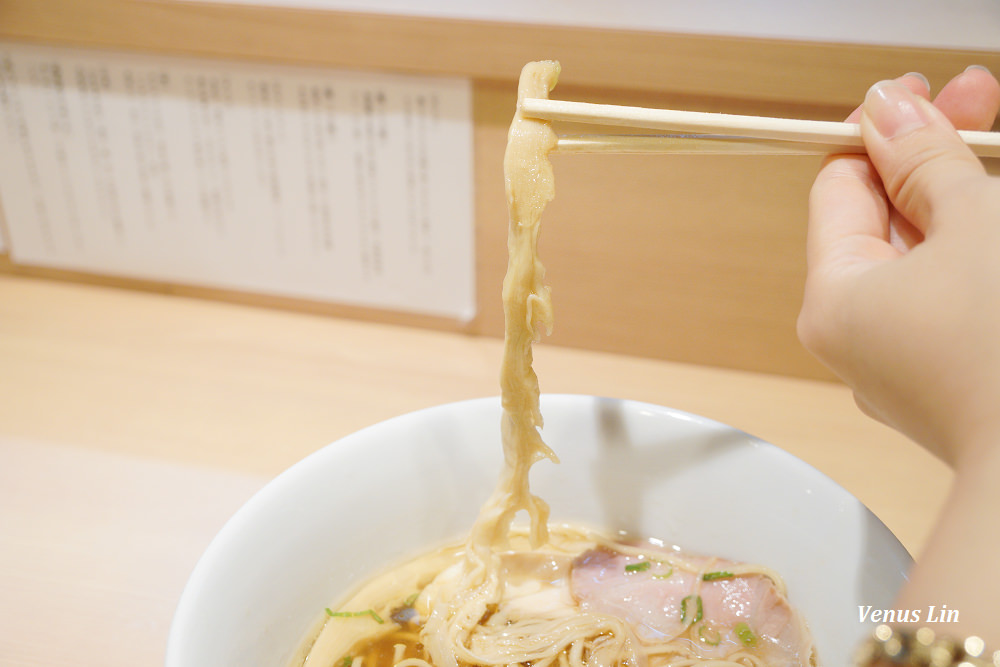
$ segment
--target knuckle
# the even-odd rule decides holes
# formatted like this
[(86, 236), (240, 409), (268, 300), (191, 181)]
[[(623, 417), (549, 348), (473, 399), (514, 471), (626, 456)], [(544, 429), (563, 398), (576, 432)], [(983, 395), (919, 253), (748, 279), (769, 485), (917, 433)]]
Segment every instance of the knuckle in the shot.
[(808, 351), (823, 361), (827, 356), (832, 345), (832, 324), (829, 320), (828, 308), (823, 306), (823, 300), (815, 292), (814, 288), (807, 284), (801, 307), (796, 322), (796, 333), (799, 340)]
[(961, 193), (977, 183), (985, 174), (979, 161), (973, 162), (945, 146), (938, 144), (924, 147), (908, 155), (888, 174), (883, 176), (883, 186), (890, 201), (907, 219), (925, 227), (939, 215), (940, 211), (963, 197)]
[(932, 194), (938, 186), (939, 179), (950, 161), (945, 150), (937, 146), (928, 146), (909, 155), (888, 175), (883, 175), (883, 184), (890, 201), (908, 218), (923, 218), (929, 214), (932, 204)]

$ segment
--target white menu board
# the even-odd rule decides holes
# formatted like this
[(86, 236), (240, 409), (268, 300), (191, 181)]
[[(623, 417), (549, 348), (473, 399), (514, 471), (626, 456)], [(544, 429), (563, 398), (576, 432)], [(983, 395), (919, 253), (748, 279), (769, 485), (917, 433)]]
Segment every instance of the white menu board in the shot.
[(0, 197), (12, 259), (18, 263), (273, 294), (420, 313), (468, 320), (475, 311), (471, 84), (465, 79), (409, 76), (68, 49), (18, 44), (0, 44)]

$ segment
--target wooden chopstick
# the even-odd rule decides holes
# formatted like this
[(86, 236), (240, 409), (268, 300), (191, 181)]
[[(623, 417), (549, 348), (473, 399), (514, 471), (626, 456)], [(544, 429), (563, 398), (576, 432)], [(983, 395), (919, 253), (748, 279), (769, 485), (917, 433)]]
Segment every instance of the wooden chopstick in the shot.
[[(559, 135), (555, 151), (565, 153), (610, 153), (633, 154), (648, 153), (689, 155), (693, 154), (710, 155), (824, 155), (828, 153), (821, 144), (749, 138), (734, 136), (685, 134), (663, 135), (606, 135), (595, 134), (591, 135)], [(841, 152), (863, 153), (864, 147), (846, 147)]]
[[(838, 122), (762, 117), (599, 104), (535, 98), (521, 100), (520, 109), (525, 116), (554, 121), (570, 121), (582, 123), (706, 134), (726, 135), (734, 139), (753, 140), (759, 139), (800, 144), (809, 144), (824, 152), (864, 152), (858, 124)], [(1000, 133), (962, 130), (959, 134), (977, 156), (984, 157), (1000, 157)], [(678, 139), (670, 136), (671, 141)]]

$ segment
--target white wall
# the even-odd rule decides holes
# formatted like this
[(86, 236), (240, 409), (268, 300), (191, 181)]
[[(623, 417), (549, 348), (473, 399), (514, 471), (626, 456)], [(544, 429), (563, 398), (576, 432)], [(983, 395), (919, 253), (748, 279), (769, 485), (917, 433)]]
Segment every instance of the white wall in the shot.
[(411, 15), (602, 27), (805, 40), (1000, 51), (1000, 0), (490, 0), (283, 0), (221, 0), (234, 3), (275, 5)]

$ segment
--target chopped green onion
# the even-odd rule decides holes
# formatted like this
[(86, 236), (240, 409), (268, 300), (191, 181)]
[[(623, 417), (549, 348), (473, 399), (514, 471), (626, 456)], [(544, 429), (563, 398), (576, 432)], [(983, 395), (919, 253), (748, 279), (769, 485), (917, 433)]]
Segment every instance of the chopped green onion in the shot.
[(740, 622), (734, 626), (734, 632), (743, 644), (748, 647), (753, 647), (757, 642), (757, 637), (745, 622)]
[(673, 567), (670, 567), (668, 571), (665, 573), (652, 574), (652, 578), (659, 579), (665, 579), (670, 577), (673, 573)]
[(733, 572), (723, 571), (714, 571), (703, 574), (702, 579), (704, 581), (710, 581), (719, 579), (730, 578), (734, 576)]
[(410, 596), (404, 600), (404, 606), (409, 607), (413, 606), (420, 595), (420, 591), (416, 591)]
[(328, 606), (325, 610), (328, 616), (333, 617), (350, 617), (371, 616), (378, 624), (383, 624), (384, 620), (376, 613), (374, 609), (369, 609), (361, 611), (342, 611), (334, 612)]
[(353, 663), (353, 657), (348, 655), (345, 655), (342, 661), (342, 667), (350, 667)]
[(636, 563), (630, 564), (625, 565), (625, 571), (629, 573), (641, 572), (647, 570), (651, 567), (651, 562), (647, 560)]
[(717, 646), (721, 640), (721, 634), (716, 630), (707, 627), (707, 626), (703, 624), (699, 626), (698, 633), (699, 639), (706, 644), (713, 646)]
[[(683, 598), (680, 606), (681, 622), (690, 625), (699, 622), (703, 616), (703, 603), (700, 595), (690, 595)], [(693, 601), (690, 603), (695, 606), (693, 617), (689, 622), (688, 618), (691, 614), (689, 607), (689, 601)]]

